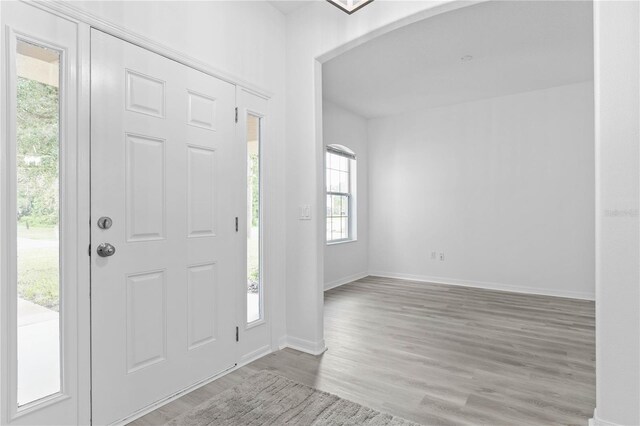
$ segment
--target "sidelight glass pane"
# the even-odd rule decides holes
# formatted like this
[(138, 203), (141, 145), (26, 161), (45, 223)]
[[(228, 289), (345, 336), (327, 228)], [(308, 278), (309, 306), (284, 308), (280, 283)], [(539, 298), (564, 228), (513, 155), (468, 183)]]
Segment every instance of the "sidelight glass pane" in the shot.
[(251, 323), (263, 319), (262, 306), (263, 289), (262, 284), (261, 255), (261, 234), (260, 230), (261, 224), (261, 186), (260, 182), (261, 174), (261, 148), (260, 144), (261, 132), (261, 118), (250, 114), (247, 118), (247, 223), (247, 322)]
[(23, 405), (61, 391), (60, 344), (60, 260), (59, 237), (60, 212), (59, 208), (60, 94), (60, 52), (18, 39), (16, 57), (17, 80), (16, 149), (17, 195), (17, 304), (18, 406)]

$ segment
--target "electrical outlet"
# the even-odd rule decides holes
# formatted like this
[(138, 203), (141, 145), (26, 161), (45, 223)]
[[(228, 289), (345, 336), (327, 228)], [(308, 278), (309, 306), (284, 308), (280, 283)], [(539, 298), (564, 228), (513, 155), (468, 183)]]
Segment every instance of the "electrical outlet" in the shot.
[(439, 256), (439, 260), (442, 261), (446, 260), (445, 259), (444, 256), (444, 252), (440, 252)]
[(431, 254), (431, 260), (435, 260), (437, 259), (437, 255), (436, 251), (432, 251)]

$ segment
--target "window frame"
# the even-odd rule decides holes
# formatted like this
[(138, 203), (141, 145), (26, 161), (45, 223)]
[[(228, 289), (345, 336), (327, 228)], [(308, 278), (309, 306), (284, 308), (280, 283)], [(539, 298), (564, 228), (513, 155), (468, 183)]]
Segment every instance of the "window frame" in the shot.
[[(254, 110), (247, 108), (245, 111), (245, 132), (243, 136), (245, 145), (247, 144), (247, 129), (250, 115), (258, 120), (258, 130), (257, 134), (258, 150), (258, 210), (259, 208), (258, 217), (259, 226), (258, 237), (259, 241), (258, 244), (259, 302), (259, 317), (252, 321), (248, 321), (246, 310), (244, 316), (245, 331), (266, 323), (265, 295), (264, 276), (264, 251), (263, 247), (264, 243), (263, 233), (264, 229), (264, 222), (263, 218), (264, 214), (264, 173), (263, 169), (264, 163), (263, 148), (266, 116)], [(245, 301), (245, 309), (248, 310), (248, 302), (246, 298), (246, 293), (244, 293)], [(249, 177), (247, 172), (247, 179)], [(246, 250), (248, 255), (248, 248)]]
[[(354, 230), (354, 215), (355, 211), (354, 206), (354, 189), (355, 185), (353, 172), (355, 168), (354, 163), (356, 159), (355, 153), (345, 147), (338, 145), (327, 145), (325, 151), (325, 163), (324, 165), (325, 177), (325, 239), (327, 245), (341, 244), (356, 241)], [(326, 226), (332, 218), (342, 218), (345, 216), (334, 216), (327, 213), (327, 209), (326, 200), (333, 196), (346, 197), (348, 205), (347, 217), (347, 237), (336, 239), (329, 239), (326, 230)], [(327, 161), (327, 154), (343, 157), (348, 161), (347, 165), (348, 187), (347, 192), (335, 191), (331, 191), (327, 181), (329, 169)]]

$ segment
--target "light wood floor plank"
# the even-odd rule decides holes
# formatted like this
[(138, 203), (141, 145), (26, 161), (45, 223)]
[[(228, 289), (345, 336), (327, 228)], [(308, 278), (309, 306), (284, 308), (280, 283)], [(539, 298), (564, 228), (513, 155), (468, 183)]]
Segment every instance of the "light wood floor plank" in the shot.
[(557, 425), (586, 425), (595, 405), (595, 324), (594, 303), (589, 301), (513, 293), (374, 277), (368, 277), (325, 292), (325, 338), (329, 349), (323, 356), (316, 357), (287, 349), (266, 356), (135, 421), (135, 425), (153, 425), (165, 422), (218, 393), (239, 383), (254, 372), (267, 369), (292, 379), (378, 410), (403, 417), (427, 425)]

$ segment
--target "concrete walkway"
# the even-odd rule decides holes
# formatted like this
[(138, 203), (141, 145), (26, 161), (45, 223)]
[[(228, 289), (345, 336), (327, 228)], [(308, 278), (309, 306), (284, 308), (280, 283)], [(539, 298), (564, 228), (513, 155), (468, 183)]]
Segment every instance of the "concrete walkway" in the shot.
[(50, 395), (60, 390), (60, 364), (59, 313), (19, 298), (18, 303), (18, 404), (22, 405)]

